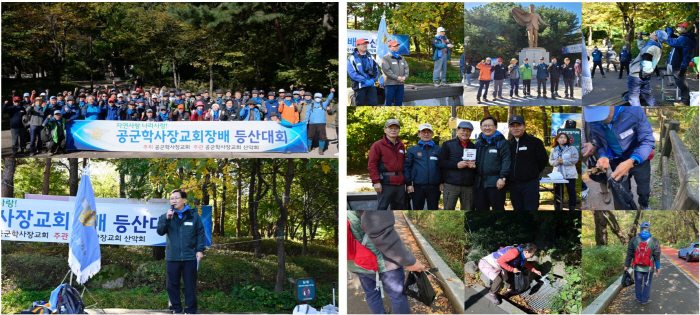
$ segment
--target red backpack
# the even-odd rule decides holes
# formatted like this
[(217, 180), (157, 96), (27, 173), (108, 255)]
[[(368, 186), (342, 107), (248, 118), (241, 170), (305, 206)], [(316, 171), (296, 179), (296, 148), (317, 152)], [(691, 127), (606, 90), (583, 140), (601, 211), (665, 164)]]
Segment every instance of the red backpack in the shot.
[(652, 261), (651, 256), (653, 251), (651, 244), (652, 238), (650, 238), (646, 241), (639, 240), (635, 250), (635, 257), (633, 263), (633, 265), (644, 267), (648, 267), (652, 266)]
[(347, 221), (347, 251), (349, 260), (354, 260), (355, 264), (360, 267), (370, 271), (378, 272), (378, 266), (377, 259), (373, 252), (357, 240), (355, 238), (352, 233), (350, 223), (351, 222)]

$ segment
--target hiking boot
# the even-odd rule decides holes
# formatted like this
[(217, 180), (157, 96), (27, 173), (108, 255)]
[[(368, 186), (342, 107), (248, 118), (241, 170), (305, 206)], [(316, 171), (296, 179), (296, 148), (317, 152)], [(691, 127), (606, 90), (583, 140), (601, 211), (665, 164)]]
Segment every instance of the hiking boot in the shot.
[(503, 97), (499, 95), (498, 97), (499, 99), (503, 99)]
[(308, 151), (309, 153), (313, 150), (311, 146), (308, 148)]
[(510, 99), (513, 99), (513, 96), (510, 96)]
[(536, 98), (540, 98), (541, 97), (539, 93)]
[(17, 156), (17, 152), (16, 151), (12, 153), (11, 157), (16, 157)]
[(650, 299), (648, 300), (647, 301), (642, 303), (642, 305), (646, 305), (645, 306), (649, 304), (650, 302), (651, 304), (651, 300)]
[(604, 76), (603, 74), (603, 78), (606, 78), (605, 74)]
[(481, 101), (478, 97), (477, 100), (477, 104), (481, 104)]
[(548, 98), (545, 94), (543, 97), (543, 98), (547, 99)]
[(661, 80), (661, 77), (659, 76), (657, 76), (657, 80)]
[(319, 155), (324, 155), (324, 153), (323, 148), (320, 148), (319, 146), (318, 151)]
[(489, 300), (495, 305), (499, 305), (501, 303), (500, 299), (494, 294), (490, 293), (488, 295)]

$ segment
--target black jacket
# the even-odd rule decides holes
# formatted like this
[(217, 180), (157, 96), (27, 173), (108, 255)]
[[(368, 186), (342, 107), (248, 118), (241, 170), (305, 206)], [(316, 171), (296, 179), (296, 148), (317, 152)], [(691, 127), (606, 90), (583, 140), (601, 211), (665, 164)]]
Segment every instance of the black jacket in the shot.
[[(475, 169), (467, 168), (458, 169), (457, 164), (462, 161), (463, 152), (464, 148), (461, 144), (459, 138), (454, 138), (443, 143), (439, 156), (439, 164), (441, 171), (443, 182), (449, 184), (469, 187), (474, 185), (475, 181), (476, 173)], [(476, 149), (476, 147), (471, 141), (467, 144), (467, 148)]]
[(23, 116), (25, 116), (27, 112), (24, 106), (19, 106), (15, 107), (13, 103), (9, 103), (2, 107), (2, 115), (7, 114), (10, 119), (10, 129), (20, 129), (25, 127), (22, 121)]
[(477, 157), (476, 162), (477, 178), (476, 183), (478, 188), (482, 187), (486, 188), (491, 187), (497, 187), (497, 181), (501, 178), (507, 178), (510, 172), (511, 158), (511, 153), (509, 143), (502, 134), (496, 135), (490, 143), (480, 134), (477, 140)]
[(166, 252), (165, 261), (183, 261), (196, 260), (196, 252), (204, 252), (205, 248), (205, 230), (201, 219), (195, 209), (191, 209), (183, 213), (183, 219), (179, 219), (178, 214), (174, 214), (172, 219), (166, 219), (167, 213), (161, 215), (158, 222), (157, 233), (162, 236), (167, 234), (166, 240)]
[(561, 70), (560, 66), (562, 65), (555, 66), (552, 64), (551, 63), (548, 67), (548, 72), (551, 80), (557, 80), (560, 78), (561, 74)]
[(497, 64), (492, 67), (493, 79), (496, 80), (502, 80), (506, 79), (507, 75), (506, 66)]
[(515, 136), (509, 140), (511, 152), (511, 166), (509, 175), (507, 179), (507, 183), (519, 183), (526, 182), (535, 178), (539, 178), (542, 172), (548, 163), (548, 156), (542, 140), (526, 133), (516, 142)]
[(220, 120), (223, 121), (236, 121), (240, 120), (239, 111), (240, 110), (237, 110), (235, 106), (230, 109), (230, 111), (227, 107), (223, 107), (223, 109), (221, 109), (221, 113)]
[(561, 65), (561, 72), (563, 79), (575, 79), (575, 72), (574, 65), (571, 63), (570, 62), (567, 66), (566, 64)]

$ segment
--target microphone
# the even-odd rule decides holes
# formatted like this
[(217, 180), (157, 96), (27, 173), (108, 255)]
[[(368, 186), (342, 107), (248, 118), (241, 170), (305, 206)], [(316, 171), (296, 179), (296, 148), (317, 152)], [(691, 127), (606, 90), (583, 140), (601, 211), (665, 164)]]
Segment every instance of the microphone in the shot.
[[(172, 214), (170, 214), (168, 215), (167, 216), (168, 219), (172, 219)], [(170, 210), (174, 211), (174, 205), (171, 205), (171, 209)]]
[(650, 33), (642, 32), (641, 31), (641, 35), (646, 35), (644, 36), (650, 35)]

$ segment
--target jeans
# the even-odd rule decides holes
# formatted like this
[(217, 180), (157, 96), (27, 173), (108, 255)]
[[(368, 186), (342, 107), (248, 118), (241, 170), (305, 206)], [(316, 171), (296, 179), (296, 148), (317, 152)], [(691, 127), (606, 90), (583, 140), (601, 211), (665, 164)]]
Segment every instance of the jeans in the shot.
[(367, 98), (367, 106), (376, 106), (378, 102), (377, 99), (377, 90), (375, 86), (367, 86), (369, 87), (364, 87), (355, 91), (356, 101), (356, 105), (359, 106), (365, 105), (365, 98)]
[(442, 57), (441, 57), (434, 61), (433, 82), (438, 83), (439, 81), (446, 82), (447, 63), (451, 61), (446, 57), (448, 57), (448, 53), (443, 53)]
[(527, 80), (523, 79), (522, 81), (523, 85), (523, 94), (526, 95), (530, 95), (531, 81), (532, 80)]
[(537, 178), (521, 183), (511, 183), (509, 188), (512, 205), (514, 210), (539, 210), (539, 201), (540, 197), (539, 190), (539, 178)]
[(382, 193), (378, 193), (377, 196), (378, 207), (377, 210), (388, 210), (389, 206), (392, 210), (403, 210), (403, 203), (405, 196), (405, 185), (396, 185), (382, 184)]
[(404, 93), (404, 84), (398, 85), (385, 85), (385, 106), (391, 106), (394, 102), (396, 106), (402, 106), (402, 104)]
[(540, 86), (542, 89), (542, 94), (543, 94), (545, 98), (547, 94), (546, 87), (547, 79), (537, 79), (537, 85), (538, 85), (537, 89), (538, 97), (540, 94)]
[(634, 271), (635, 285), (635, 295), (637, 300), (642, 303), (646, 303), (648, 301), (650, 294), (650, 289), (653, 279), (653, 269), (649, 269), (651, 271), (647, 272)]
[(440, 188), (438, 183), (434, 185), (414, 185), (414, 192), (411, 197), (412, 202), (413, 206), (413, 210), (423, 210), (427, 199), (427, 210), (439, 210), (439, 201), (441, 193)]
[(510, 79), (510, 96), (512, 97), (515, 92), (515, 96), (518, 96), (519, 80), (520, 79)]
[(657, 106), (657, 102), (651, 91), (650, 83), (651, 79), (651, 75), (645, 79), (634, 76), (628, 76), (627, 80), (629, 103), (633, 106), (641, 106), (640, 95), (646, 100), (648, 106)]
[(494, 89), (492, 93), (493, 98), (496, 98), (496, 96), (501, 97), (502, 97), (502, 88), (504, 80), (505, 79), (497, 80), (494, 79)]
[(676, 86), (680, 89), (681, 100), (684, 105), (690, 105), (690, 97), (688, 85), (686, 79), (686, 73), (687, 69), (673, 69), (673, 75)]
[[(555, 192), (561, 191), (563, 194), (563, 189), (560, 188), (565, 185), (568, 193), (569, 209), (571, 211), (575, 210), (576, 200), (577, 196), (575, 186), (576, 188), (576, 179), (567, 179), (569, 183), (563, 184), (555, 184), (554, 186)], [(563, 210), (563, 195), (558, 198), (555, 194), (555, 210)]]
[(471, 74), (467, 74), (465, 73), (464, 75), (466, 79), (467, 83), (467, 85), (471, 85)]
[[(404, 268), (400, 268), (393, 270), (384, 272), (379, 274), (379, 278), (382, 283), (385, 294), (390, 298), (392, 307), (391, 314), (411, 314), (407, 296), (403, 292), (403, 287), (405, 280)], [(381, 292), (376, 290), (376, 278), (375, 274), (355, 274), (358, 276), (364, 291), (366, 301), (370, 309), (373, 314), (386, 314), (381, 296)]]
[(472, 210), (474, 201), (473, 192), (474, 189), (473, 186), (466, 186), (454, 185), (446, 183), (444, 185), (443, 194), (444, 210), (456, 210), (456, 206), (458, 199), (460, 202), (460, 210)]
[(483, 89), (483, 94), (485, 98), (488, 93), (488, 90), (490, 82), (489, 80), (479, 80), (479, 89), (477, 95), (477, 99), (481, 99), (482, 93), (482, 87)]
[(597, 66), (598, 67), (600, 68), (601, 75), (605, 76), (602, 66), (602, 61), (594, 61), (593, 64), (593, 68), (591, 72), (591, 77), (593, 78), (595, 74), (595, 70)]
[[(38, 151), (41, 152), (43, 143), (41, 139), (40, 134), (43, 128), (42, 126), (30, 126), (30, 153), (35, 153), (38, 147)], [(36, 147), (35, 145), (36, 142)]]
[(505, 188), (498, 190), (498, 187), (490, 187), (486, 188), (478, 188), (476, 194), (476, 210), (489, 210), (490, 208), (495, 211), (497, 210), (504, 211), (506, 210), (504, 208), (506, 196), (506, 190)]
[(574, 79), (563, 79), (565, 87), (565, 96), (569, 96), (573, 98), (574, 96), (574, 88), (573, 90), (574, 84)]
[[(644, 208), (648, 206), (648, 202), (651, 190), (650, 184), (651, 172), (650, 174), (651, 163), (649, 160), (645, 160), (644, 162), (633, 167), (629, 171), (628, 189), (631, 191), (631, 182), (634, 177), (637, 187), (638, 203), (641, 208)], [(622, 158), (610, 160), (610, 165), (613, 173), (619, 164), (625, 161), (625, 159)]]
[(186, 305), (185, 312), (191, 314), (197, 313), (197, 300), (196, 293), (197, 271), (197, 260), (192, 260), (188, 261), (166, 261), (167, 291), (171, 306), (169, 308), (177, 313), (182, 313), (182, 307), (180, 293), (180, 284), (181, 276), (184, 281), (185, 289), (185, 301)]
[(26, 147), (26, 143), (25, 132), (24, 128), (12, 128), (11, 130), (12, 144), (12, 149), (13, 153), (15, 153), (19, 150), (24, 151)]

